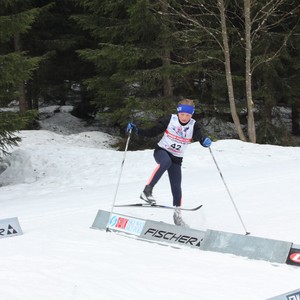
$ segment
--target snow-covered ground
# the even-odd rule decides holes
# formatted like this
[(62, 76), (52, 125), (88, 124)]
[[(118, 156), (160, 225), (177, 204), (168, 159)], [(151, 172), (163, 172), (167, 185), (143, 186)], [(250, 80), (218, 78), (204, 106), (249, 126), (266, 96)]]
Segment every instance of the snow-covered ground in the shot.
[[(74, 300), (147, 299), (194, 300), (265, 299), (300, 288), (300, 268), (291, 266), (253, 260), (226, 254), (208, 252), (190, 248), (179, 249), (141, 241), (117, 234), (90, 229), (98, 210), (110, 210), (124, 153), (109, 147), (116, 139), (98, 131), (64, 135), (45, 130), (20, 132), (23, 141), (6, 161), (7, 168), (0, 176), (0, 219), (18, 217), (24, 235), (0, 239), (0, 300)], [(300, 147), (283, 147), (245, 143), (237, 140), (221, 140), (214, 143), (211, 148), (250, 235), (288, 241), (300, 245), (300, 184)], [(209, 150), (194, 143), (189, 146), (183, 165), (183, 204), (190, 207), (203, 203), (203, 208), (196, 212), (184, 212), (184, 218), (191, 227), (202, 230), (211, 229), (244, 234), (243, 229), (210, 154)], [(152, 150), (131, 151), (129, 146), (116, 200), (119, 204), (138, 201), (139, 195), (155, 166)], [(114, 210), (132, 216), (172, 223), (172, 212), (158, 209), (119, 208)], [(154, 194), (161, 203), (171, 205), (171, 194), (166, 174), (155, 188)]]

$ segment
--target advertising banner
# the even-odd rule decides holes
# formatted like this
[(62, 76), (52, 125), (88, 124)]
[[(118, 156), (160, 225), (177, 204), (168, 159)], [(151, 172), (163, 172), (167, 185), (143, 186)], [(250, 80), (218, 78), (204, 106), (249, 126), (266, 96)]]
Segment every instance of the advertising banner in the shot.
[(268, 300), (299, 300), (300, 298), (300, 289), (296, 290), (295, 290), (284, 294), (267, 299)]
[(293, 244), (288, 256), (287, 259), (286, 263), (292, 265), (299, 266), (300, 268), (300, 245), (295, 245)]
[(13, 236), (22, 235), (23, 233), (19, 223), (18, 218), (14, 217), (15, 218), (1, 219), (0, 220), (0, 238), (13, 237)]

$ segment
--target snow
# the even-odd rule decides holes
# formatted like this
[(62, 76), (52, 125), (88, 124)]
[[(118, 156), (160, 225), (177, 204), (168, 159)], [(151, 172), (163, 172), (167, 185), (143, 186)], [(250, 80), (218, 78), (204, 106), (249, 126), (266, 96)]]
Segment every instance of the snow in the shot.
[[(51, 127), (52, 131), (45, 130), (33, 131), (21, 131), (22, 142), (5, 161), (5, 169), (0, 175), (0, 219), (18, 217), (24, 235), (0, 239), (1, 266), (0, 271), (0, 300), (47, 300), (154, 299), (190, 300), (233, 299), (267, 299), (299, 288), (300, 268), (292, 266), (248, 259), (227, 254), (208, 252), (186, 247), (176, 248), (142, 241), (119, 234), (90, 229), (99, 209), (110, 211), (113, 200), (124, 152), (118, 151), (111, 146), (118, 138), (96, 131), (69, 134), (71, 119), (67, 119), (69, 126), (66, 131), (61, 123)], [(300, 245), (299, 224), (300, 200), (300, 148), (245, 143), (237, 140), (221, 140), (214, 143), (211, 148), (224, 178), (250, 235), (288, 241)], [(196, 143), (189, 145), (183, 165), (183, 204), (188, 207), (203, 204), (203, 208), (196, 212), (184, 212), (183, 216), (192, 228), (203, 230), (211, 229), (244, 234), (243, 228), (237, 215), (209, 151)], [(153, 150), (131, 151), (129, 146), (116, 199), (118, 204), (138, 201), (139, 195), (155, 166)], [(158, 209), (119, 208), (114, 211), (142, 218), (172, 223), (172, 212)], [(171, 205), (171, 194), (166, 174), (155, 188), (154, 195), (164, 204)]]

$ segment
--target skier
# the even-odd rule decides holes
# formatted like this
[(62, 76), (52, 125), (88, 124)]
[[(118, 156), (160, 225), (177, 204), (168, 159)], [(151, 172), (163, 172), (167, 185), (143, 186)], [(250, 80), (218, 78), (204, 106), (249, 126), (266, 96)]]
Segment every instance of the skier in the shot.
[(193, 140), (198, 140), (203, 147), (210, 147), (212, 143), (211, 139), (202, 134), (199, 124), (192, 118), (195, 108), (193, 100), (187, 99), (179, 101), (176, 114), (160, 119), (156, 125), (149, 129), (144, 129), (138, 128), (134, 123), (128, 123), (127, 128), (127, 132), (131, 131), (141, 136), (153, 137), (163, 132), (165, 133), (158, 143), (154, 151), (154, 158), (158, 165), (153, 172), (140, 196), (141, 199), (152, 205), (156, 203), (156, 201), (152, 194), (153, 189), (165, 171), (168, 171), (169, 178), (173, 199), (174, 212), (173, 217), (175, 224), (181, 226), (188, 226), (182, 219), (180, 207), (182, 199), (181, 179), (182, 181), (181, 166), (184, 154), (184, 153), (189, 143)]

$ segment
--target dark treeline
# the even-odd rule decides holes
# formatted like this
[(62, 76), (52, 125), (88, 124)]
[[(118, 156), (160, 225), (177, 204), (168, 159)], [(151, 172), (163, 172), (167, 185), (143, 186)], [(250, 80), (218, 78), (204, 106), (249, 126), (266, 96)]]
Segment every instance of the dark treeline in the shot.
[(0, 0), (0, 103), (3, 108), (14, 101), (19, 107), (19, 113), (0, 113), (0, 143), (8, 143), (15, 130), (22, 129), (26, 123), (37, 117), (36, 111), (41, 104), (75, 105), (74, 114), (80, 117), (97, 116), (102, 120), (110, 120), (110, 124), (122, 126), (129, 120), (135, 118), (137, 113), (143, 111), (142, 118), (147, 123), (153, 116), (157, 117), (174, 111), (175, 104), (182, 96), (197, 100), (197, 117), (212, 116), (233, 122), (236, 129), (236, 137), (246, 141), (277, 144), (290, 144), (289, 134), (284, 130), (277, 107), (283, 106), (292, 110), (292, 135), (300, 135), (299, 120), (300, 96), (300, 13), (298, 0), (223, 0), (192, 0), (188, 1), (162, 0), (60, 0)]

